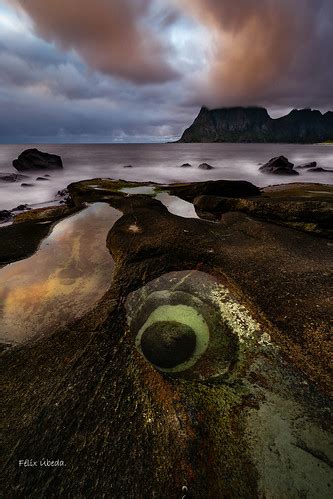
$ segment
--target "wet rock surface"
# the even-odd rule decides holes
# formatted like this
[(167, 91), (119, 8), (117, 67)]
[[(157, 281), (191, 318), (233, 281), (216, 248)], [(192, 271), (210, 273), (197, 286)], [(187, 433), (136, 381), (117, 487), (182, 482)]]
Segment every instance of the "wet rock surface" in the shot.
[[(199, 204), (198, 196), (217, 196), (224, 199), (201, 199), (213, 214), (223, 206), (223, 214), (219, 223), (173, 215), (157, 200), (149, 195), (123, 193), (124, 181), (95, 179), (69, 185), (70, 202), (75, 209), (89, 202), (103, 201), (122, 211), (123, 215), (110, 229), (106, 243), (115, 263), (115, 271), (109, 289), (97, 305), (81, 319), (36, 341), (5, 349), (2, 355), (4, 390), (3, 404), (7, 419), (4, 435), (4, 491), (9, 498), (12, 494), (36, 497), (75, 493), (80, 496), (139, 497), (180, 497), (185, 486), (190, 497), (273, 497), (277, 489), (286, 497), (297, 496), (299, 489), (307, 497), (329, 497), (331, 469), (328, 445), (332, 386), (330, 372), (330, 315), (329, 269), (331, 264), (331, 247), (327, 239), (270, 222), (276, 203), (305, 223), (332, 196), (332, 188), (324, 185), (298, 184), (260, 190), (248, 183), (208, 182), (157, 187)], [(185, 377), (170, 376), (156, 368), (137, 350), (136, 339), (143, 324), (157, 316), (165, 321), (170, 307), (179, 307), (177, 323), (186, 316), (187, 306), (194, 308), (186, 325), (204, 331), (207, 324), (209, 335), (207, 347), (195, 363), (183, 371)], [(37, 229), (49, 230), (46, 224), (23, 221), (0, 229), (0, 255), (4, 254), (3, 240), (11, 241), (13, 251), (19, 246), (20, 236), (31, 244)], [(66, 467), (38, 467), (33, 470), (17, 465), (22, 456), (31, 456), (36, 460), (47, 456), (62, 459)], [(126, 302), (133, 295), (131, 322), (128, 326)], [(220, 323), (226, 324), (225, 335), (217, 334)], [(245, 203), (250, 211), (242, 212), (238, 203)], [(305, 200), (320, 204), (305, 207)], [(263, 218), (253, 215), (260, 210)], [(153, 343), (158, 342), (155, 329)]]
[(243, 197), (260, 196), (260, 189), (249, 182), (245, 181), (238, 181), (219, 180), (215, 181), (210, 181), (185, 184), (172, 184), (166, 188), (170, 193), (188, 201), (192, 202), (195, 197), (199, 195), (212, 195), (230, 197)]
[(193, 354), (196, 344), (196, 337), (192, 329), (186, 325), (176, 321), (160, 321), (146, 328), (141, 340), (141, 346), (144, 356), (153, 364), (159, 367), (166, 368), (172, 368), (185, 361)]
[(301, 199), (290, 201), (276, 197), (272, 199), (263, 196), (257, 199), (227, 198), (215, 196), (198, 196), (193, 201), (197, 214), (203, 218), (220, 220), (222, 215), (229, 212), (243, 212), (255, 218), (295, 228), (297, 229), (331, 238), (333, 237), (332, 223), (333, 221), (333, 214), (332, 203), (328, 201), (309, 200), (309, 198)]
[(57, 155), (44, 152), (40, 151), (35, 148), (31, 149), (28, 149), (24, 151), (19, 155), (17, 159), (13, 160), (13, 166), (19, 171), (44, 170), (61, 169), (63, 168), (61, 157)]

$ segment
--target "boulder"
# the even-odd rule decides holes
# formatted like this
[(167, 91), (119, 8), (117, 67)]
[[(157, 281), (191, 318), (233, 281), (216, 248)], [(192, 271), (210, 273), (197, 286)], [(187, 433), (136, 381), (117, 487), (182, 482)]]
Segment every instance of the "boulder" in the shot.
[(206, 170), (211, 170), (215, 168), (211, 165), (208, 165), (210, 164), (203, 162), (205, 163), (201, 163), (198, 167), (199, 169)]
[(0, 173), (0, 182), (3, 183), (11, 183), (29, 178), (25, 175), (14, 173)]
[(181, 166), (181, 168), (188, 168), (193, 166), (189, 163), (183, 163)]
[(29, 210), (31, 209), (28, 204), (22, 204), (12, 209), (14, 210), (11, 211), (22, 211)]
[(133, 165), (124, 165), (123, 168), (133, 168)]
[(44, 177), (37, 177), (36, 180), (39, 181), (49, 181), (49, 179)]
[(27, 149), (20, 154), (18, 158), (13, 161), (13, 166), (19, 171), (40, 170), (59, 169), (63, 168), (61, 157), (57, 155), (48, 153), (42, 152), (35, 148), (31, 149)]
[(296, 166), (297, 169), (304, 169), (315, 168), (317, 166), (317, 162), (315, 161), (307, 163), (300, 165)]
[(275, 157), (270, 160), (265, 164), (258, 169), (264, 173), (276, 174), (279, 175), (296, 175), (300, 174), (293, 169), (294, 164), (288, 161), (288, 159), (284, 156), (278, 156), (280, 157)]
[(34, 185), (35, 184), (27, 183), (21, 183), (21, 187), (33, 187)]

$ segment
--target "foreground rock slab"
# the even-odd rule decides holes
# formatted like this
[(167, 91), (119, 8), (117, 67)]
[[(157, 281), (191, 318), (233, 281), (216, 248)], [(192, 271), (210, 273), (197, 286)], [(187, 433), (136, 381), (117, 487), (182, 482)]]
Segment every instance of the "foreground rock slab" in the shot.
[[(330, 283), (331, 247), (326, 239), (254, 218), (246, 213), (231, 211), (224, 213), (220, 223), (174, 216), (157, 200), (149, 196), (119, 192), (122, 183), (104, 179), (71, 184), (69, 190), (73, 205), (80, 206), (86, 202), (105, 201), (124, 213), (110, 229), (106, 243), (116, 265), (109, 289), (97, 305), (68, 327), (54, 330), (39, 340), (14, 347), (5, 346), (2, 358), (4, 387), (3, 404), (5, 412), (3, 475), (5, 497), (53, 497), (75, 495), (85, 497), (181, 497), (186, 489), (188, 497), (275, 497), (277, 489), (280, 497), (297, 497), (298, 491), (308, 497), (330, 497), (331, 458), (328, 444), (331, 422), (330, 331)], [(196, 347), (186, 345), (177, 365), (161, 366), (160, 348), (154, 336), (148, 351), (144, 339), (149, 327), (163, 320), (163, 329), (170, 323), (173, 335), (196, 337)], [(181, 186), (180, 194), (189, 198), (224, 191), (207, 183)], [(26, 467), (17, 464), (23, 457), (32, 455), (39, 462), (46, 458), (59, 459), (65, 465)], [(263, 191), (253, 197), (278, 196), (292, 202), (300, 185), (290, 190), (282, 186), (273, 192)], [(308, 197), (331, 196), (326, 186), (308, 187)], [(169, 360), (169, 353), (164, 350), (163, 359)], [(170, 193), (176, 186), (166, 186)]]
[(44, 170), (48, 170), (61, 169), (63, 168), (62, 160), (60, 156), (40, 151), (34, 148), (23, 151), (18, 158), (13, 161), (13, 166), (19, 171)]

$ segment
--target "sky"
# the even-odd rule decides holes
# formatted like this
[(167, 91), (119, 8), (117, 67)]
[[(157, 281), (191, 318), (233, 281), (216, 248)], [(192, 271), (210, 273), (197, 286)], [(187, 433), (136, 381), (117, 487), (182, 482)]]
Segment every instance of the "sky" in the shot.
[(43, 0), (0, 0), (0, 143), (104, 142), (163, 142), (176, 139), (193, 120), (202, 105), (212, 108), (239, 105), (266, 106), (273, 117), (289, 112), (293, 108), (315, 108), (324, 111), (333, 108), (333, 0)]

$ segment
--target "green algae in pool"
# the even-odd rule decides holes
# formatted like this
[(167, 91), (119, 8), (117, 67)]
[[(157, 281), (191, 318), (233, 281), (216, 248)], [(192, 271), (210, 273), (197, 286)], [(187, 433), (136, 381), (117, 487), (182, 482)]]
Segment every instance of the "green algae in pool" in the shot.
[[(260, 328), (252, 332), (254, 322), (241, 304), (237, 302), (230, 292), (213, 276), (197, 270), (168, 272), (128, 295), (126, 303), (127, 319), (131, 334), (137, 350), (157, 369), (172, 376), (195, 380), (208, 380), (237, 377), (236, 367), (241, 369), (244, 353), (252, 343), (258, 344), (261, 337)], [(243, 341), (243, 327), (253, 333), (253, 339), (249, 337), (245, 345)], [(180, 361), (174, 365), (174, 354), (177, 348), (183, 349), (179, 354)], [(189, 347), (189, 331), (191, 331), (195, 344), (193, 349)], [(220, 297), (224, 306), (220, 308)], [(170, 328), (166, 328), (169, 322)]]
[(95, 203), (77, 214), (58, 223), (50, 234), (42, 243), (38, 251), (31, 257), (6, 266), (0, 272), (0, 340), (10, 343), (21, 342), (34, 336), (46, 333), (71, 322), (84, 314), (100, 299), (110, 286), (113, 261), (106, 247), (106, 238), (108, 232), (117, 219), (121, 217), (121, 213), (105, 203)]

